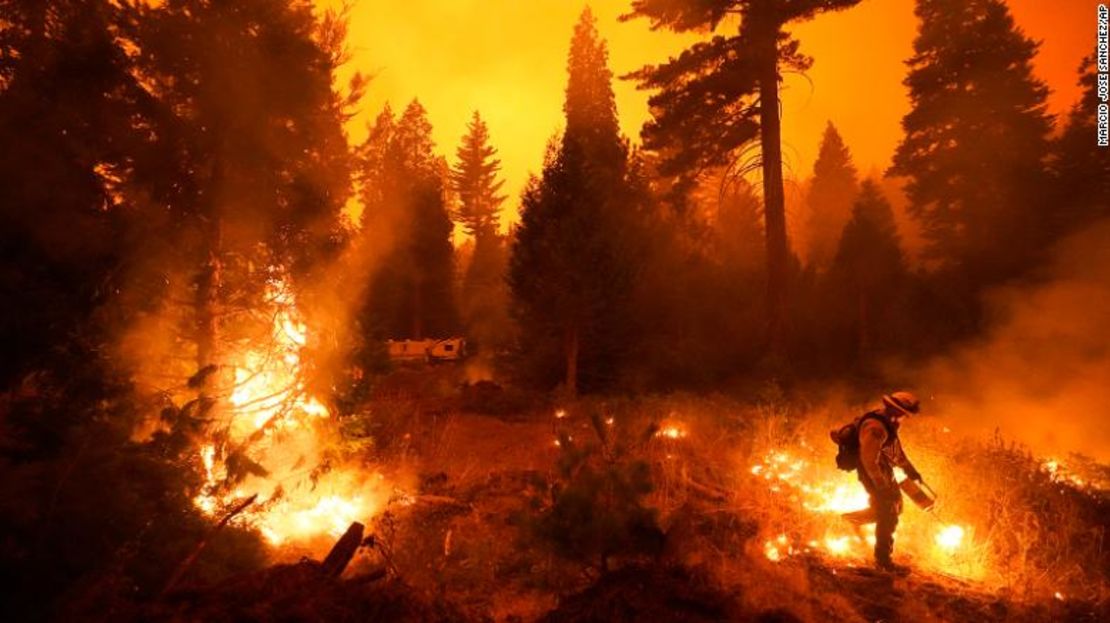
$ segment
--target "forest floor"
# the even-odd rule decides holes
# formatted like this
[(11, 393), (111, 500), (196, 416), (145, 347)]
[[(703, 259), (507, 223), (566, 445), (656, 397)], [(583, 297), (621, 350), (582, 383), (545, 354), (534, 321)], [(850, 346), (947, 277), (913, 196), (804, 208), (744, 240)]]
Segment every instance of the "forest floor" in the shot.
[[(554, 622), (615, 621), (926, 621), (962, 622), (1110, 621), (1105, 602), (1019, 597), (972, 582), (916, 568), (903, 578), (874, 571), (867, 561), (845, 561), (813, 552), (773, 562), (762, 554), (758, 520), (744, 512), (746, 491), (720, 487), (721, 453), (701, 457), (695, 448), (679, 453), (670, 446), (648, 452), (665, 469), (648, 501), (657, 507), (667, 543), (658, 556), (617, 560), (604, 575), (594, 566), (561, 557), (528, 535), (528, 518), (538, 497), (556, 482), (561, 450), (556, 440), (594, 435), (586, 408), (531, 403), (529, 409), (493, 409), (497, 414), (475, 412), (454, 392), (442, 390), (451, 373), (443, 370), (417, 379), (440, 388), (388, 389), (365, 407), (383, 421), (383, 442), (405, 491), (368, 528), (377, 545), (362, 549), (340, 580), (312, 579), (311, 562), (286, 563), (253, 575), (180, 596), (175, 605), (149, 612), (154, 617), (178, 620), (324, 620)], [(659, 420), (673, 411), (668, 401), (644, 418)], [(616, 405), (616, 412), (639, 407)]]

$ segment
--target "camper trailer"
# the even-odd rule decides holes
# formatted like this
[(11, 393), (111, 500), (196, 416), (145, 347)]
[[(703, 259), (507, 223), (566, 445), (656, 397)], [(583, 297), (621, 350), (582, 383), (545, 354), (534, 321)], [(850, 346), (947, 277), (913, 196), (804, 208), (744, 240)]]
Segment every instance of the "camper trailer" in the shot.
[(395, 362), (426, 363), (458, 361), (465, 357), (465, 339), (460, 336), (442, 339), (406, 340), (387, 340), (387, 346), (390, 359)]

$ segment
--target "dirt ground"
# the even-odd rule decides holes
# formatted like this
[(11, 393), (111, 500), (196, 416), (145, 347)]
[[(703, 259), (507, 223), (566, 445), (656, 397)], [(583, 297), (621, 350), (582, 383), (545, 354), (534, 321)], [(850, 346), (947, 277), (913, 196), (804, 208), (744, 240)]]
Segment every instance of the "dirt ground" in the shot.
[[(660, 524), (666, 532), (666, 547), (658, 557), (617, 560), (608, 574), (560, 557), (529, 536), (526, 525), (536, 499), (554, 486), (562, 450), (556, 439), (593, 439), (597, 413), (617, 413), (615, 428), (665, 420), (675, 409), (673, 401), (645, 404), (576, 404), (565, 409), (543, 400), (524, 410), (508, 409), (491, 414), (463, 408), (450, 370), (438, 370), (387, 386), (368, 408), (383, 425), (384, 452), (391, 453), (406, 491), (366, 528), (374, 537), (340, 579), (304, 581), (314, 573), (308, 563), (280, 566), (233, 583), (235, 590), (197, 591), (179, 602), (194, 605), (149, 613), (152, 618), (175, 620), (289, 620), (345, 620), (546, 623), (641, 621), (873, 622), (930, 621), (959, 623), (1110, 620), (1110, 612), (1090, 604), (1060, 601), (1029, 603), (959, 580), (916, 570), (907, 577), (894, 577), (857, 565), (809, 554), (774, 563), (765, 559), (754, 541), (759, 522), (743, 513), (744, 490), (728, 490), (713, 478), (720, 456), (704, 456), (663, 439), (648, 443), (645, 450), (658, 467), (652, 502), (660, 506)], [(625, 415), (650, 410), (640, 422)], [(747, 416), (731, 413), (738, 423)]]

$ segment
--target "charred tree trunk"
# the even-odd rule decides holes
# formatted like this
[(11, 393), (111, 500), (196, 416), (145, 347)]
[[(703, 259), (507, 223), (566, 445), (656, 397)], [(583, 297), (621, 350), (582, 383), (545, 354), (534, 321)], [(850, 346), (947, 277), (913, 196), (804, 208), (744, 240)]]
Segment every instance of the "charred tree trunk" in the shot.
[(787, 338), (787, 328), (789, 252), (785, 215), (781, 143), (781, 126), (779, 114), (779, 76), (777, 66), (777, 32), (771, 32), (765, 37), (759, 59), (761, 65), (759, 80), (761, 160), (766, 235), (767, 271), (767, 314), (769, 347), (772, 355), (783, 355)]
[(577, 396), (578, 380), (578, 364), (580, 343), (579, 330), (576, 324), (567, 328), (565, 340), (566, 369), (565, 378), (565, 385), (566, 391), (571, 398)]
[(213, 399), (218, 394), (216, 381), (219, 377), (218, 368), (220, 364), (219, 341), (219, 295), (222, 285), (222, 234), (219, 219), (214, 219), (207, 236), (207, 256), (198, 276), (194, 303), (196, 320), (197, 370), (202, 371), (214, 369), (218, 372), (205, 374), (199, 388), (201, 398), (207, 400)]
[(219, 344), (220, 294), (223, 285), (222, 262), (223, 246), (219, 199), (224, 173), (218, 154), (213, 164), (204, 213), (200, 220), (203, 238), (205, 258), (197, 279), (194, 307), (197, 352), (197, 369), (200, 376), (198, 392), (204, 408), (213, 408), (220, 393), (219, 388), (221, 356)]

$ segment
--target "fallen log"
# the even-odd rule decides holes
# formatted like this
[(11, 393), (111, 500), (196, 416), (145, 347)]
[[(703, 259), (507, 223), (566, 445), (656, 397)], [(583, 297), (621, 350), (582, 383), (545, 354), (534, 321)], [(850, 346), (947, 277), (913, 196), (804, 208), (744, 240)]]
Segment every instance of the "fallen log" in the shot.
[(324, 560), (321, 566), (321, 574), (328, 578), (338, 578), (346, 568), (356, 553), (363, 540), (364, 525), (358, 522), (353, 522), (342, 537), (337, 541)]

